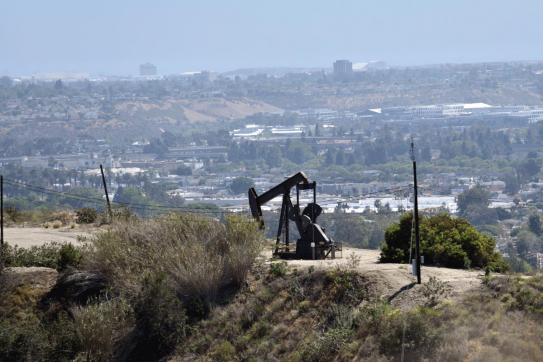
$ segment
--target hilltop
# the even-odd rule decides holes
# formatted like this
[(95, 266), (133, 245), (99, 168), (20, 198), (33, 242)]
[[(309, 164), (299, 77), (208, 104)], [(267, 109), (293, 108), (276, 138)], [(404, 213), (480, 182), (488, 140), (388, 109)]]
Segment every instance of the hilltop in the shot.
[(67, 140), (76, 139), (85, 135), (91, 135), (98, 139), (109, 139), (118, 142), (132, 137), (138, 138), (144, 135), (148, 137), (159, 137), (165, 130), (178, 134), (186, 123), (213, 122), (224, 120), (241, 119), (259, 112), (276, 111), (281, 109), (264, 102), (247, 98), (226, 99), (222, 98), (211, 98), (207, 99), (153, 100), (123, 101), (114, 102), (112, 110), (108, 108), (108, 114), (94, 119), (57, 119), (37, 120), (33, 122), (25, 122), (0, 125), (0, 132), (10, 139), (33, 139), (41, 137), (57, 137)]
[(392, 86), (374, 90), (370, 92), (362, 91), (358, 95), (356, 91), (347, 91), (341, 94), (310, 92), (296, 94), (274, 95), (258, 97), (257, 99), (272, 105), (279, 105), (286, 109), (319, 108), (328, 108), (338, 110), (362, 111), (373, 108), (380, 108), (429, 104), (466, 103), (481, 102), (493, 105), (539, 105), (543, 102), (541, 94), (531, 87), (504, 86), (500, 89), (495, 90), (467, 87), (451, 87), (443, 88), (430, 86), (413, 89), (396, 87)]

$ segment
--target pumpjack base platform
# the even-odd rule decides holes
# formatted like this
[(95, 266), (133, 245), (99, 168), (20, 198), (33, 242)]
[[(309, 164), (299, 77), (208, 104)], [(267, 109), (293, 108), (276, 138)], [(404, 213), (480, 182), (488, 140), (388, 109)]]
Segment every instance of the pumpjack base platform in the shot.
[(294, 251), (280, 251), (276, 253), (274, 251), (273, 256), (279, 257), (281, 259), (287, 260), (300, 259), (300, 256)]

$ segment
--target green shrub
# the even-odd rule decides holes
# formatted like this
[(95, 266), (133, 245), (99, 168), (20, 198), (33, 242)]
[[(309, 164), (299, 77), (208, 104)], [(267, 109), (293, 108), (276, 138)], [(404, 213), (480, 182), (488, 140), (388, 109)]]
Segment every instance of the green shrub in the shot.
[(232, 344), (227, 341), (223, 341), (216, 347), (212, 355), (213, 355), (215, 361), (226, 362), (236, 361), (236, 357), (234, 345), (233, 347)]
[(69, 318), (65, 312), (61, 312), (45, 326), (38, 320), (14, 326), (5, 321), (0, 324), (0, 361), (52, 361), (66, 362), (73, 361), (76, 357), (80, 349), (79, 341), (76, 333), (74, 324)]
[(288, 265), (287, 261), (282, 260), (278, 260), (276, 261), (271, 261), (270, 266), (269, 275), (273, 277), (283, 277), (287, 274), (288, 270)]
[(10, 219), (11, 221), (16, 222), (18, 221), (21, 216), (21, 213), (17, 207), (13, 205), (9, 205), (7, 206), (6, 206), (4, 211)]
[(136, 328), (137, 344), (128, 359), (131, 360), (135, 359), (144, 361), (153, 360), (158, 360), (172, 351), (190, 332), (190, 328), (186, 314), (182, 301), (176, 296), (171, 286), (163, 273), (155, 276), (149, 276), (145, 278), (142, 292), (138, 296), (134, 309), (136, 321)]
[(85, 246), (77, 247), (70, 243), (49, 242), (39, 246), (33, 246), (29, 248), (20, 248), (16, 245), (15, 247), (5, 246), (4, 256), (5, 260), (5, 265), (9, 267), (46, 267), (56, 269), (59, 271), (65, 270), (68, 266), (79, 267), (85, 253)]
[(98, 217), (98, 213), (96, 209), (87, 207), (84, 207), (76, 211), (76, 222), (80, 224), (87, 224), (94, 223)]
[[(495, 251), (495, 242), (493, 238), (481, 234), (463, 218), (454, 219), (444, 213), (433, 217), (425, 218), (420, 217), (420, 236), (421, 254), (425, 256), (425, 264), (456, 268), (476, 267), (481, 268), (488, 266), (495, 271), (502, 272), (508, 270), (509, 266), (504, 262), (499, 253)], [(390, 262), (399, 263), (406, 262), (410, 254), (412, 223), (413, 213), (403, 215), (399, 222), (388, 228), (385, 233), (385, 243), (383, 244), (380, 258), (381, 262)]]

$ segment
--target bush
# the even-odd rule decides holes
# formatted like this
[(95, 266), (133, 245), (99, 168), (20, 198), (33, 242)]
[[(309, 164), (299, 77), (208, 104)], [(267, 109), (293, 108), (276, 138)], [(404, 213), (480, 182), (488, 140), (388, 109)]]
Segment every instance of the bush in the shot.
[(66, 313), (60, 313), (55, 319), (49, 322), (46, 329), (39, 320), (35, 320), (31, 323), (13, 326), (6, 322), (0, 323), (0, 361), (55, 361), (64, 362), (73, 361), (77, 355), (80, 347), (73, 322), (69, 319)]
[(80, 266), (85, 250), (86, 246), (77, 247), (70, 243), (64, 244), (56, 242), (52, 242), (37, 246), (33, 246), (29, 248), (19, 248), (16, 244), (15, 248), (7, 245), (4, 251), (5, 265), (9, 267), (46, 267), (56, 269), (60, 272), (69, 266), (76, 267)]
[(62, 226), (62, 222), (58, 220), (54, 221), (52, 224), (53, 228), (57, 229), (61, 227)]
[(98, 216), (98, 213), (96, 209), (87, 207), (84, 207), (79, 210), (76, 211), (76, 222), (80, 224), (89, 224), (95, 222)]
[(21, 215), (20, 211), (19, 210), (16, 206), (12, 205), (9, 205), (5, 207), (5, 212), (12, 222), (17, 222)]
[(71, 312), (74, 318), (76, 327), (77, 334), (81, 343), (82, 351), (85, 354), (86, 360), (111, 360), (115, 353), (124, 343), (134, 326), (133, 312), (129, 304), (123, 298), (116, 298), (101, 303), (97, 300), (92, 301), (87, 306), (83, 307), (79, 306), (71, 308)]
[[(420, 218), (420, 240), (421, 254), (425, 256), (425, 264), (430, 265), (436, 265), (454, 268), (462, 268), (471, 267), (484, 268), (488, 266), (494, 271), (502, 272), (508, 270), (509, 266), (504, 262), (499, 253), (495, 251), (495, 242), (493, 238), (481, 234), (464, 219), (453, 219), (448, 215), (442, 214), (433, 217), (425, 218)], [(385, 231), (385, 243), (383, 244), (380, 258), (381, 262), (389, 262), (402, 263), (406, 262), (410, 254), (409, 249), (410, 245), (413, 213), (402, 215), (399, 223), (394, 224)]]
[(128, 356), (128, 360), (139, 360), (143, 361), (158, 360), (172, 351), (176, 345), (184, 339), (190, 331), (185, 310), (182, 302), (175, 294), (172, 287), (168, 283), (164, 274), (161, 273), (155, 276), (149, 276), (145, 278), (142, 292), (138, 296), (134, 309), (137, 323), (133, 335), (135, 338), (135, 347)]
[(288, 265), (287, 261), (281, 260), (271, 261), (270, 266), (269, 275), (273, 277), (284, 277), (287, 273), (288, 269)]
[(164, 273), (168, 281), (179, 295), (194, 296), (204, 296), (209, 302), (216, 298), (221, 288), (230, 285), (240, 286), (244, 281), (251, 266), (261, 249), (261, 234), (256, 223), (252, 221), (247, 221), (240, 217), (228, 217), (225, 223), (198, 215), (184, 214), (186, 215), (168, 215), (140, 221), (131, 220), (117, 222), (106, 232), (98, 234), (94, 239), (94, 251), (89, 259), (89, 266), (98, 270), (111, 279), (116, 287), (132, 295), (137, 294), (146, 274)]

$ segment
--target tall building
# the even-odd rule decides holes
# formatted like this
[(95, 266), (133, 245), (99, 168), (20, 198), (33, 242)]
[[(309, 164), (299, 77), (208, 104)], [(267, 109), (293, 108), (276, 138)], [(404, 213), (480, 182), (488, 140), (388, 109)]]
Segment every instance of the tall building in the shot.
[(153, 76), (157, 75), (157, 67), (154, 65), (150, 63), (147, 63), (140, 65), (140, 76)]
[(334, 76), (338, 77), (342, 77), (351, 74), (353, 70), (353, 65), (351, 64), (353, 63), (348, 60), (336, 60), (338, 61), (334, 62), (333, 67)]

